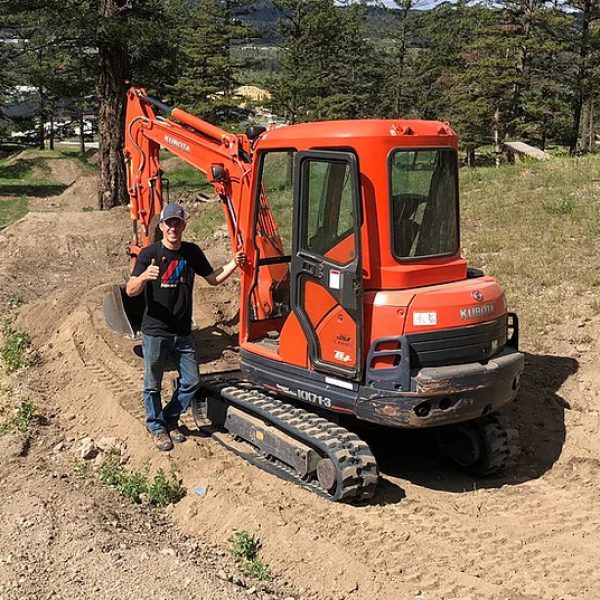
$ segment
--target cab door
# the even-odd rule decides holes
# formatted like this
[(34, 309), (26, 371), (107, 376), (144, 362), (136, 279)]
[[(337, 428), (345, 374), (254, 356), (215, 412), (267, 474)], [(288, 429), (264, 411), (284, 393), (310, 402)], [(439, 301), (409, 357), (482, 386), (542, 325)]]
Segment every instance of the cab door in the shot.
[(316, 151), (299, 152), (296, 158), (294, 197), (293, 234), (291, 269), (291, 307), (299, 321), (308, 342), (310, 364), (317, 371), (356, 381), (360, 380), (362, 373), (362, 326), (363, 316), (362, 271), (360, 243), (361, 207), (358, 168), (356, 156), (350, 152)]

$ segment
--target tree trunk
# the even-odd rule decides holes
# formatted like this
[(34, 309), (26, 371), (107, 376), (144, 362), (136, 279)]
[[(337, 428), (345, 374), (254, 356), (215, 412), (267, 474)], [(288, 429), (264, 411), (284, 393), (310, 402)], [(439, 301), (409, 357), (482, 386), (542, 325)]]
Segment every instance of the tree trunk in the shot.
[(49, 127), (50, 125), (49, 133), (49, 149), (54, 151), (55, 147), (55, 125), (53, 108), (52, 107), (49, 117)]
[[(106, 39), (98, 44), (100, 70), (97, 88), (97, 95), (99, 99), (99, 156), (100, 176), (98, 194), (98, 206), (100, 210), (106, 210), (127, 203), (126, 172), (122, 153), (124, 141), (126, 87), (125, 83), (128, 78), (129, 58), (126, 45), (123, 41)], [(116, 0), (99, 0), (99, 11), (101, 18), (119, 18), (119, 8)]]
[(581, 38), (579, 56), (579, 65), (576, 78), (575, 95), (573, 109), (573, 119), (572, 132), (570, 146), (570, 154), (574, 155), (580, 150), (579, 143), (580, 139), (582, 115), (585, 98), (585, 92), (588, 76), (588, 60), (590, 48), (589, 30), (591, 19), (591, 4), (590, 0), (586, 0), (583, 4), (581, 19)]
[(467, 166), (470, 167), (474, 167), (475, 165), (475, 148), (473, 147), (469, 147), (466, 151), (466, 158)]
[(590, 97), (589, 104), (589, 150), (592, 154), (596, 152), (596, 143), (595, 120), (595, 108), (594, 99)]
[(501, 165), (501, 158), (502, 150), (500, 142), (500, 134), (499, 130), (500, 126), (500, 112), (497, 108), (494, 114), (493, 127), (494, 140), (495, 152), (495, 165), (498, 169)]
[(38, 91), (40, 105), (39, 106), (39, 112), (38, 135), (38, 149), (43, 150), (45, 149), (45, 131), (46, 109), (46, 100), (43, 92), (40, 88)]
[(79, 130), (80, 128), (79, 141), (80, 155), (84, 156), (85, 152), (85, 144), (84, 129), (85, 125), (84, 120), (84, 109), (82, 104), (80, 111), (79, 120)]

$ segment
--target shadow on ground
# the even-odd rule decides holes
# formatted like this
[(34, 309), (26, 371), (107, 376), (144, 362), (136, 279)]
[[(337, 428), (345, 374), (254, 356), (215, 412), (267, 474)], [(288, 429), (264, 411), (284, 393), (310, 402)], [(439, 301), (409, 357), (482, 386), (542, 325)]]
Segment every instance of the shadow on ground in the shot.
[(486, 478), (474, 478), (463, 473), (441, 455), (437, 449), (433, 430), (383, 430), (361, 432), (369, 443), (377, 459), (383, 478), (379, 493), (384, 499), (388, 494), (388, 484), (397, 479), (409, 481), (419, 486), (456, 493), (477, 488), (491, 488), (518, 484), (541, 476), (552, 467), (561, 454), (566, 436), (564, 410), (570, 408), (566, 400), (559, 395), (558, 391), (564, 382), (578, 370), (578, 363), (574, 358), (546, 355), (538, 355), (525, 353), (525, 370), (517, 400), (502, 411), (518, 429), (522, 451), (513, 467), (500, 475)]

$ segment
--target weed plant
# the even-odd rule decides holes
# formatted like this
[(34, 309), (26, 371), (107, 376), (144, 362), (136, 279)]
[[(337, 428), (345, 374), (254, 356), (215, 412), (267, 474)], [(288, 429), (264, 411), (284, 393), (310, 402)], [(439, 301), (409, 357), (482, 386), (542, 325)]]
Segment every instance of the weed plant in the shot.
[(4, 322), (0, 328), (3, 338), (3, 342), (0, 348), (0, 356), (4, 363), (6, 371), (10, 373), (38, 364), (40, 359), (39, 354), (31, 349), (30, 337), (26, 332), (14, 329), (10, 323)]
[(115, 455), (110, 455), (100, 466), (99, 472), (100, 480), (112, 487), (122, 496), (137, 504), (145, 504), (153, 506), (166, 506), (179, 500), (184, 494), (181, 482), (172, 471), (168, 476), (162, 469), (158, 470), (154, 477), (150, 479), (150, 467), (147, 463), (141, 470), (127, 471)]
[(17, 431), (24, 432), (28, 430), (35, 412), (35, 406), (28, 400), (23, 400), (14, 415), (8, 419), (2, 418), (5, 413), (5, 409), (0, 409), (0, 437), (8, 433), (16, 430)]
[(245, 574), (251, 577), (264, 581), (270, 580), (271, 578), (268, 568), (258, 555), (260, 547), (260, 540), (253, 535), (246, 531), (241, 530), (235, 532), (228, 540), (230, 546), (229, 550), (236, 560), (242, 567)]

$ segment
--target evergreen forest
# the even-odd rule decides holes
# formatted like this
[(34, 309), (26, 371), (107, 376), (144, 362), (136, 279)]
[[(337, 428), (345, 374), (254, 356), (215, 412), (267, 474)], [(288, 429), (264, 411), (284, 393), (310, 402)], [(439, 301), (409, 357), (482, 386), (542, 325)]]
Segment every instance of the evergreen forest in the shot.
[[(77, 124), (83, 150), (86, 117), (91, 116), (100, 148), (101, 185), (99, 207), (104, 209), (125, 202), (122, 170), (114, 162), (122, 145), (125, 91), (129, 82), (143, 86), (151, 96), (184, 108), (216, 124), (237, 129), (255, 120), (257, 103), (278, 122), (293, 123), (329, 119), (414, 118), (450, 121), (460, 137), (463, 160), (473, 165), (481, 148), (499, 149), (502, 141), (515, 140), (573, 155), (595, 151), (600, 107), (600, 0), (498, 0), (492, 3), (460, 0), (433, 4), (424, 0), (387, 0), (383, 3), (322, 0), (40, 0), (0, 0), (0, 143), (5, 146), (15, 142), (51, 148), (56, 137), (70, 135), (65, 123)], [(255, 86), (269, 93), (260, 103), (239, 99), (239, 86)]]

